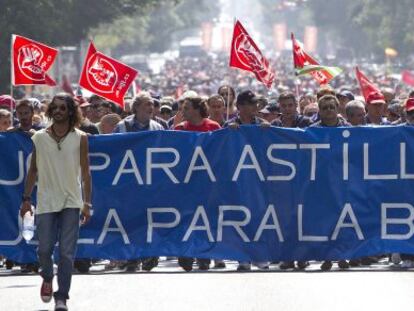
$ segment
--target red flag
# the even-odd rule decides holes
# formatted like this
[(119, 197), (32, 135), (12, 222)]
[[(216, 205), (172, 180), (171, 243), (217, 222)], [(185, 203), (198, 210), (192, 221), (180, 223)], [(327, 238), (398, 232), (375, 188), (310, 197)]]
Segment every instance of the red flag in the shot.
[(176, 89), (175, 94), (175, 98), (178, 99), (183, 95), (184, 91), (184, 86), (183, 84), (179, 84)]
[(58, 50), (43, 44), (21, 36), (16, 35), (12, 35), (12, 53), (11, 57), (12, 63), (12, 85), (31, 85), (35, 84), (39, 85), (44, 84), (52, 86), (56, 85), (55, 81), (46, 73), (52, 65), (57, 55)]
[(75, 94), (68, 78), (65, 74), (63, 75), (62, 76), (62, 82), (61, 86), (62, 90), (69, 94), (71, 94), (74, 98), (75, 96)]
[[(293, 33), (291, 33), (292, 46), (294, 65), (295, 69), (300, 69), (308, 65), (320, 65), (318, 61), (317, 61), (307, 53), (304, 50), (299, 42), (295, 38)], [(316, 71), (309, 72), (313, 77), (320, 85), (329, 83), (335, 76), (330, 73), (326, 70), (320, 70)]]
[(80, 78), (79, 85), (95, 94), (105, 98), (110, 101), (116, 103), (122, 107), (124, 106), (124, 96), (130, 86), (138, 73), (138, 71), (124, 64), (97, 51), (92, 42), (91, 42), (89, 47)]
[(366, 102), (367, 102), (368, 95), (372, 93), (377, 93), (382, 94), (381, 90), (376, 86), (360, 71), (358, 67), (355, 67), (356, 75), (356, 77), (360, 86), (361, 92)]
[(234, 27), (230, 56), (230, 66), (253, 72), (258, 80), (265, 84), (267, 88), (270, 88), (274, 79), (274, 74), (272, 71), (268, 61), (262, 54), (260, 50), (238, 20)]
[(410, 86), (414, 86), (414, 74), (411, 72), (407, 70), (405, 70), (402, 72), (402, 76), (401, 78), (404, 83)]

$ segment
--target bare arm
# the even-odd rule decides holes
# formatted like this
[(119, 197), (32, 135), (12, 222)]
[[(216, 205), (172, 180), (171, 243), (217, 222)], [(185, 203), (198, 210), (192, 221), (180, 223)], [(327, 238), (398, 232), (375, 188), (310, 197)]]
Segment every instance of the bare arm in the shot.
[(90, 210), (91, 206), (91, 192), (92, 188), (91, 183), (91, 177), (89, 165), (88, 150), (88, 139), (86, 135), (81, 136), (80, 151), (80, 155), (81, 175), (83, 187), (83, 193), (84, 205), (82, 209), (83, 220), (82, 221), (83, 224), (87, 222), (91, 216)]
[(37, 175), (36, 154), (36, 150), (34, 146), (33, 145), (33, 149), (32, 156), (28, 173), (26, 180), (23, 197), (23, 201), (20, 210), (20, 214), (22, 218), (29, 210), (32, 214), (31, 205), (31, 195), (36, 181)]

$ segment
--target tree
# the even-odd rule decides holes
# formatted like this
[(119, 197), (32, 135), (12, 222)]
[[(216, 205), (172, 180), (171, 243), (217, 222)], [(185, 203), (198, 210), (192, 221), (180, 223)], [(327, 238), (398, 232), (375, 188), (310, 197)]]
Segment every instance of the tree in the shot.
[[(87, 35), (90, 28), (95, 27), (103, 22), (109, 22), (120, 16), (126, 15), (130, 15), (137, 11), (143, 14), (150, 8), (160, 3), (171, 2), (177, 2), (173, 0), (169, 1), (143, 0), (39, 0), (35, 1), (27, 0), (2, 0), (0, 14), (0, 28), (2, 31), (2, 38), (11, 38), (11, 34), (19, 34), (45, 43), (54, 46), (76, 44)], [(10, 44), (11, 40), (4, 39), (0, 41), (0, 92), (3, 93), (7, 92), (10, 79)]]
[(158, 6), (152, 8), (144, 15), (137, 12), (132, 16), (118, 18), (112, 22), (101, 25), (97, 28), (91, 30), (90, 34), (99, 48), (110, 50), (114, 56), (137, 53), (154, 52), (162, 52), (170, 48), (172, 41), (181, 39), (195, 29), (198, 29), (203, 21), (210, 21), (219, 14), (219, 8), (217, 2), (205, 0), (183, 0), (179, 2), (165, 2)]

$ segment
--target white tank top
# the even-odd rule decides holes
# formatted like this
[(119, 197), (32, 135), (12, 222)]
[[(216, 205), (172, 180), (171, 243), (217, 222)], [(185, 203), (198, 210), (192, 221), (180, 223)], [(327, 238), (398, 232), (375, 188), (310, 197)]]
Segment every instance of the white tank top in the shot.
[(83, 132), (77, 129), (69, 133), (60, 144), (61, 150), (59, 150), (56, 141), (46, 132), (45, 128), (33, 134), (32, 139), (36, 149), (36, 163), (38, 171), (37, 196), (37, 203), (36, 214), (40, 214), (54, 212), (58, 212), (65, 208), (81, 208), (83, 204), (82, 199), (80, 157), (80, 145), (81, 137)]

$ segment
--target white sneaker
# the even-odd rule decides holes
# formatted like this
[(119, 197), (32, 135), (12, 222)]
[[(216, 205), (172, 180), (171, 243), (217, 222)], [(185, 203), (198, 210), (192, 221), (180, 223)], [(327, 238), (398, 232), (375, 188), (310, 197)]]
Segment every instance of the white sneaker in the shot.
[(61, 300), (56, 300), (55, 307), (54, 311), (67, 311), (68, 309), (66, 305), (65, 301)]
[(391, 258), (391, 262), (396, 265), (397, 265), (401, 262), (401, 258), (399, 253), (392, 253)]
[(414, 268), (414, 262), (411, 260), (404, 260), (401, 265), (402, 268)]

